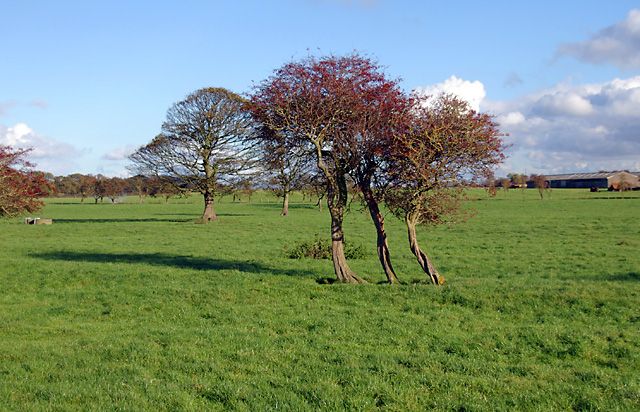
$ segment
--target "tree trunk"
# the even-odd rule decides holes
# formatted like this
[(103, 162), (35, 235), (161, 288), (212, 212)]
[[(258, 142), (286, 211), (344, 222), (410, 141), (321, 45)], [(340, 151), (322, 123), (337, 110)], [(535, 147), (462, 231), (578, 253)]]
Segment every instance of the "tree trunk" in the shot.
[(444, 284), (445, 280), (443, 276), (439, 274), (435, 267), (432, 263), (427, 254), (422, 251), (418, 243), (416, 233), (416, 220), (415, 216), (408, 213), (405, 218), (408, 231), (408, 237), (411, 251), (416, 257), (420, 266), (427, 275), (433, 284), (440, 285)]
[(348, 265), (344, 253), (344, 239), (343, 224), (344, 212), (347, 202), (347, 191), (345, 174), (336, 174), (334, 182), (328, 182), (327, 187), (327, 203), (331, 216), (332, 259), (336, 276), (338, 281), (344, 283), (367, 283), (351, 270)]
[(288, 216), (289, 206), (289, 192), (285, 192), (283, 198), (283, 204), (282, 209), (281, 216)]
[(388, 281), (391, 284), (397, 284), (399, 281), (391, 263), (391, 258), (384, 226), (384, 218), (380, 211), (378, 203), (373, 194), (370, 187), (361, 187), (362, 192), (377, 233), (377, 251), (379, 259)]
[(216, 220), (217, 216), (214, 210), (213, 206), (214, 200), (214, 196), (210, 193), (206, 192), (204, 195), (205, 206), (204, 211), (202, 217), (203, 222), (207, 223), (208, 222)]

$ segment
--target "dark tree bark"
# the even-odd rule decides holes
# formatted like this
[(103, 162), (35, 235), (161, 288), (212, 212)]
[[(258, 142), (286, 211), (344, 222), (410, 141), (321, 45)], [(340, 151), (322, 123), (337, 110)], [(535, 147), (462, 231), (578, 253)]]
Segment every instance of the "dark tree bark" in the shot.
[(384, 218), (379, 208), (379, 205), (369, 185), (367, 185), (361, 188), (364, 199), (377, 232), (377, 252), (381, 265), (390, 284), (397, 284), (399, 281), (391, 263), (391, 257), (387, 240), (387, 236), (384, 227)]
[(352, 271), (348, 265), (344, 252), (344, 239), (343, 222), (345, 209), (347, 204), (348, 196), (345, 174), (336, 173), (331, 180), (328, 179), (327, 190), (327, 204), (331, 217), (332, 258), (334, 267), (335, 274), (339, 282), (346, 283), (367, 283)]
[(409, 243), (411, 251), (415, 255), (420, 266), (427, 275), (433, 284), (437, 285), (441, 285), (445, 283), (445, 279), (437, 270), (425, 252), (421, 248), (418, 242), (416, 232), (416, 226), (418, 221), (417, 214), (407, 213), (405, 220), (407, 226)]

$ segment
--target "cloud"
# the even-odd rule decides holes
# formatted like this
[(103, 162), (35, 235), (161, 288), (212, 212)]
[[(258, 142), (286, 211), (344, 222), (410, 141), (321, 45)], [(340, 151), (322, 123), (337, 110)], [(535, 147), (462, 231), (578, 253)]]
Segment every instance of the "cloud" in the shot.
[(111, 161), (119, 161), (128, 160), (128, 156), (133, 153), (137, 149), (133, 146), (127, 145), (128, 146), (120, 147), (116, 148), (109, 152), (104, 154), (100, 159)]
[(522, 85), (524, 82), (522, 78), (516, 73), (515, 72), (511, 72), (506, 78), (504, 81), (504, 86), (512, 88), (515, 87)]
[(569, 43), (559, 46), (556, 54), (559, 56), (571, 56), (585, 62), (596, 64), (609, 63), (623, 69), (635, 69), (640, 68), (640, 9), (635, 9), (630, 11), (625, 20), (603, 29), (596, 33), (587, 40), (581, 42)]
[(33, 130), (25, 123), (18, 123), (11, 127), (0, 125), (0, 144), (20, 148), (31, 148), (32, 150), (28, 156), (30, 160), (34, 161), (37, 165), (37, 169), (47, 171), (56, 174), (66, 174), (71, 172), (71, 168), (75, 166), (74, 160), (83, 153), (70, 144), (62, 142), (40, 135)]
[(480, 109), (480, 104), (484, 99), (486, 95), (485, 89), (483, 83), (479, 81), (472, 81), (464, 80), (453, 75), (443, 82), (434, 85), (415, 88), (415, 92), (419, 94), (430, 95), (436, 95), (442, 93), (447, 93), (455, 95), (468, 102), (473, 109), (477, 111)]
[(615, 79), (604, 83), (580, 85), (561, 84), (523, 97), (513, 101), (486, 101), (482, 104), (495, 115), (503, 130), (510, 135), (504, 139), (512, 145), (510, 152), (510, 166), (516, 166), (516, 171), (540, 172), (545, 173), (601, 170), (633, 169), (638, 170), (640, 166), (640, 83), (640, 75), (626, 79)]

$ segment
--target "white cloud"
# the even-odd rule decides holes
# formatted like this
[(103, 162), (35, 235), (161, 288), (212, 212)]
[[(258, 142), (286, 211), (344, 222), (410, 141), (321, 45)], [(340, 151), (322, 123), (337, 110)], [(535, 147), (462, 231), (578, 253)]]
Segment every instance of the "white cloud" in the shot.
[(100, 159), (111, 161), (120, 161), (127, 160), (129, 155), (133, 153), (137, 149), (133, 146), (127, 145), (127, 146), (115, 148), (109, 152), (104, 154)]
[(441, 93), (447, 93), (455, 95), (469, 103), (472, 109), (479, 111), (481, 102), (482, 102), (486, 95), (485, 89), (483, 83), (479, 81), (472, 81), (464, 80), (453, 75), (444, 81), (444, 82), (429, 86), (415, 88), (415, 93), (426, 95), (437, 95)]
[(551, 115), (560, 115), (585, 116), (593, 113), (593, 108), (589, 100), (586, 99), (579, 94), (572, 91), (566, 92), (558, 92), (551, 94), (547, 94), (538, 100), (535, 110), (540, 113)]
[(62, 142), (40, 135), (33, 130), (25, 123), (18, 123), (11, 127), (0, 125), (0, 144), (20, 148), (31, 148), (28, 157), (35, 162), (38, 170), (42, 170), (58, 174), (65, 174), (73, 172), (70, 168), (75, 166), (74, 160), (83, 153), (69, 144)]
[(512, 145), (509, 151), (511, 165), (517, 168), (509, 172), (540, 172), (544, 173), (624, 169), (638, 169), (640, 154), (640, 76), (624, 79), (616, 79), (600, 84), (577, 85), (563, 84), (507, 102), (483, 102), (489, 111), (495, 114), (502, 130), (510, 134), (504, 139)]
[(501, 125), (506, 126), (512, 126), (517, 125), (525, 121), (525, 117), (522, 113), (518, 111), (514, 111), (498, 116), (497, 120)]
[(582, 42), (570, 43), (562, 45), (558, 48), (557, 55), (571, 56), (583, 61), (596, 64), (609, 63), (624, 69), (631, 69), (640, 68), (640, 9), (635, 9), (630, 11), (625, 20), (603, 29), (595, 34), (589, 39)]

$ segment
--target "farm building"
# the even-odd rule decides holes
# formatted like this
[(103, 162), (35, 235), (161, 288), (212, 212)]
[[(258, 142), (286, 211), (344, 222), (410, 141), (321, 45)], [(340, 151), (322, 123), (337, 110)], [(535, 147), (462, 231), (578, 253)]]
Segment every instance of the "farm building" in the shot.
[[(582, 173), (551, 175), (546, 176), (549, 188), (602, 188), (614, 190), (619, 190), (622, 184), (628, 189), (640, 187), (640, 178), (637, 173), (631, 173), (624, 171), (614, 171), (610, 172)], [(533, 181), (527, 181), (527, 187), (534, 187)]]

